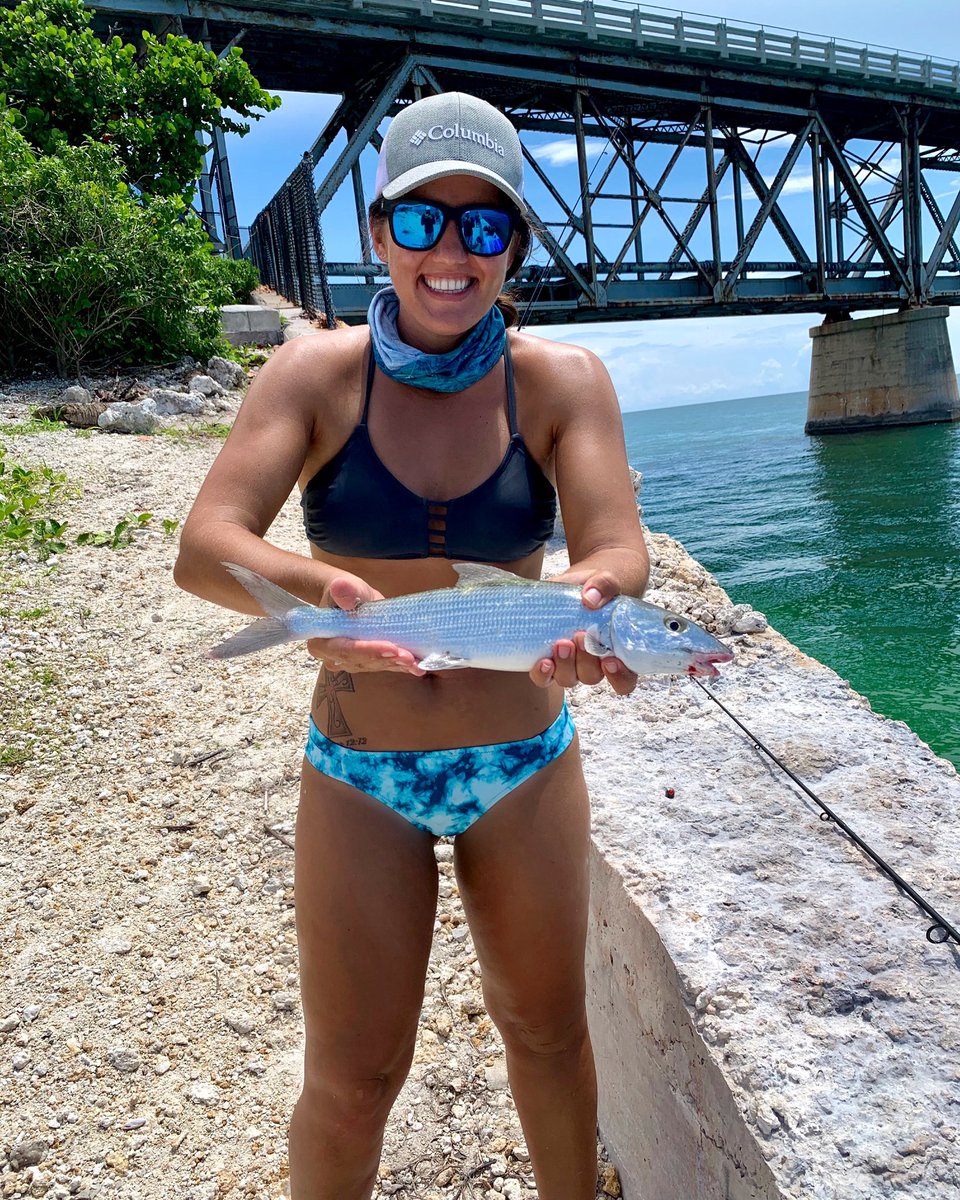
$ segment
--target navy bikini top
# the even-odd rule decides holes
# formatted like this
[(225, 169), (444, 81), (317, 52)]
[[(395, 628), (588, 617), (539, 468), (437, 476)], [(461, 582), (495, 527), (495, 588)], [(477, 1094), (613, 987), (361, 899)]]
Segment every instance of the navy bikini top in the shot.
[(335, 555), (376, 559), (413, 559), (433, 556), (468, 562), (508, 562), (524, 558), (539, 549), (553, 533), (557, 504), (555, 490), (518, 433), (512, 364), (508, 341), (504, 352), (510, 441), (500, 465), (488, 479), (466, 494), (443, 502), (428, 500), (409, 490), (389, 471), (376, 454), (369, 435), (367, 421), (375, 369), (374, 358), (370, 353), (362, 417), (345, 444), (308, 482), (301, 497), (307, 539), (321, 549)]

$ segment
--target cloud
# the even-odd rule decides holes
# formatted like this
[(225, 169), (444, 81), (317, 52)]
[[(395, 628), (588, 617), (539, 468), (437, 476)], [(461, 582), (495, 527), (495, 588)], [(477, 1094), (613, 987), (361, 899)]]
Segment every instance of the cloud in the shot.
[[(536, 159), (546, 162), (549, 166), (560, 166), (577, 162), (577, 150), (576, 143), (571, 139), (564, 139), (546, 143), (532, 149), (532, 153)], [(588, 159), (597, 156), (609, 145), (604, 139), (596, 138), (586, 138), (585, 143), (585, 151)]]
[(609, 371), (624, 411), (804, 390), (809, 383), (809, 327), (818, 324), (817, 314), (782, 316), (765, 316), (628, 322), (594, 325), (542, 327), (529, 331), (553, 340), (583, 345), (597, 353)]

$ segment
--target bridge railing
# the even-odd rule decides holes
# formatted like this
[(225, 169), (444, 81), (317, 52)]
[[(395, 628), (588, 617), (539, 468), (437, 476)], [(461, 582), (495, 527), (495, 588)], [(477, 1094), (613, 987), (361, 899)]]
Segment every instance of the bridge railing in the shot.
[(745, 60), (880, 80), (928, 89), (960, 92), (960, 62), (929, 56), (912, 54), (886, 47), (844, 41), (767, 25), (759, 26), (670, 9), (641, 7), (619, 0), (604, 3), (593, 0), (344, 0), (344, 8), (387, 14), (392, 11), (414, 12), (423, 17), (450, 16), (475, 21), (485, 28), (511, 26), (541, 32), (569, 32), (594, 41), (599, 38), (621, 40), (640, 48), (666, 48), (724, 59)]

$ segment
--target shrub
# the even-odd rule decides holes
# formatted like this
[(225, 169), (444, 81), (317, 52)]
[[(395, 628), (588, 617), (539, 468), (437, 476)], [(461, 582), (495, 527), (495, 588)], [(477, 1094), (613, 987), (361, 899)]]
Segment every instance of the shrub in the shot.
[(224, 349), (218, 309), (230, 296), (201, 223), (180, 197), (137, 196), (124, 181), (124, 168), (110, 147), (87, 140), (80, 146), (61, 145), (57, 154), (38, 155), (14, 127), (12, 115), (0, 109), (0, 329), (0, 367), (12, 370), (44, 360), (53, 362), (60, 374), (79, 373), (81, 368), (133, 361), (157, 361), (190, 354), (203, 359)]
[(229, 292), (230, 298), (226, 303), (241, 304), (251, 303), (253, 290), (260, 285), (258, 270), (250, 260), (242, 259), (220, 258), (217, 262), (217, 269), (222, 282)]

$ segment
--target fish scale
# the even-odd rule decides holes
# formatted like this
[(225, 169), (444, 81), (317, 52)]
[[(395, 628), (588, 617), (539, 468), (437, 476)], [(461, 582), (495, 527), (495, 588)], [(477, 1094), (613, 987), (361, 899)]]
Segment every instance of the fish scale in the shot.
[(458, 586), (367, 602), (352, 612), (307, 604), (250, 569), (227, 563), (223, 564), (271, 616), (256, 621), (209, 652), (212, 658), (229, 658), (293, 640), (342, 637), (360, 641), (386, 641), (411, 651), (424, 669), (433, 671), (467, 667), (506, 671), (529, 671), (540, 658), (551, 656), (555, 644), (583, 630), (586, 649), (594, 655), (615, 655), (636, 674), (672, 674), (717, 675), (714, 662), (729, 661), (733, 655), (722, 643), (684, 617), (622, 594), (595, 611), (583, 605), (579, 585), (534, 581), (482, 564), (452, 564), (459, 577)]

